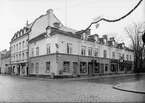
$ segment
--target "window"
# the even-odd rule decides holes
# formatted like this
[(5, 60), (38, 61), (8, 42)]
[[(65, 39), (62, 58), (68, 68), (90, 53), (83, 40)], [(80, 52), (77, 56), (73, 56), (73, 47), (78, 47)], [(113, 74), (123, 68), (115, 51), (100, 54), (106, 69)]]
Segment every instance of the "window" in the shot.
[(14, 56), (14, 62), (15, 60), (15, 54)]
[(21, 43), (19, 43), (19, 51), (21, 48)]
[(63, 64), (63, 72), (67, 72), (67, 74), (70, 70), (70, 62), (66, 61), (64, 61)]
[(108, 71), (108, 64), (105, 64), (105, 71)]
[(91, 56), (92, 56), (92, 48), (90, 46), (88, 49), (88, 55)]
[(28, 38), (26, 41), (26, 45), (28, 48)]
[(39, 73), (39, 63), (36, 63), (36, 73)]
[(130, 57), (130, 62), (132, 59), (131, 58), (131, 54)]
[(80, 62), (80, 73), (86, 73), (87, 71), (87, 66), (86, 62)]
[(34, 48), (32, 48), (32, 56), (34, 56)]
[(39, 54), (39, 47), (36, 47), (36, 56), (40, 55)]
[(28, 58), (28, 52), (26, 52), (26, 58)]
[(22, 60), (24, 60), (24, 53), (22, 53)]
[(21, 60), (21, 54), (19, 54), (19, 60)]
[(121, 57), (121, 53), (118, 53), (118, 59), (122, 58)]
[(16, 50), (18, 50), (18, 44), (16, 44)]
[(112, 52), (112, 58), (115, 59), (115, 52)]
[(97, 57), (98, 57), (98, 51), (97, 47), (94, 51), (94, 56)]
[(14, 46), (14, 52), (15, 50), (15, 44)]
[(46, 73), (49, 73), (50, 71), (50, 62), (46, 62)]
[(68, 43), (67, 44), (67, 53), (70, 54), (72, 53), (72, 44)]
[(129, 55), (126, 55), (126, 59), (128, 62), (129, 58)]
[(11, 52), (13, 52), (13, 47), (11, 47)]
[(104, 53), (104, 58), (107, 58), (107, 51), (105, 49), (103, 53)]
[(124, 59), (124, 54), (122, 54), (122, 58)]
[(25, 41), (23, 41), (23, 49), (25, 45)]
[(16, 60), (18, 60), (18, 55), (16, 55)]
[(81, 55), (86, 55), (86, 48), (87, 47), (83, 46), (81, 48)]
[(50, 44), (47, 44), (46, 46), (47, 54), (50, 54), (51, 50), (50, 52)]

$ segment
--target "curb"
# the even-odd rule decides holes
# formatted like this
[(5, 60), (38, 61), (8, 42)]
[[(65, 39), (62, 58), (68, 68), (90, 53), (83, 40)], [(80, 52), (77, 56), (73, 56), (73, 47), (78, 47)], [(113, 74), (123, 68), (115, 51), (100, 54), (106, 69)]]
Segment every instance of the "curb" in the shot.
[[(30, 79), (35, 80), (48, 81), (76, 81), (83, 80), (96, 79), (105, 78), (109, 78), (123, 76), (127, 76), (138, 75), (134, 73), (131, 74), (124, 74), (112, 75), (98, 76), (91, 77), (87, 77), (73, 78), (59, 79), (43, 78), (35, 77), (30, 77), (20, 76), (10, 75), (0, 74), (1, 75), (6, 76), (10, 76), (16, 78)], [(139, 73), (141, 74), (145, 74), (145, 73)]]
[(115, 85), (117, 86), (113, 86), (112, 88), (118, 90), (129, 92), (142, 94), (145, 94), (145, 92), (138, 91), (132, 90), (124, 89), (120, 87), (121, 88), (117, 87), (120, 85)]

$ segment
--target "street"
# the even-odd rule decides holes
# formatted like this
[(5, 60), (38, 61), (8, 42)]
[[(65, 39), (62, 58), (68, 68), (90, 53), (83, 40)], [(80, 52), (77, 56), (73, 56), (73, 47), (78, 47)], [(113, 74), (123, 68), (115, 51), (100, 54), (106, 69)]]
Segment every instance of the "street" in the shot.
[(113, 77), (102, 79), (83, 80), (77, 81), (65, 81), (61, 80), (53, 81), (54, 80), (48, 81), (44, 81), (28, 79), (16, 78), (10, 76), (6, 76), (0, 75), (0, 102), (145, 102), (145, 95), (143, 94), (134, 93), (117, 90), (112, 88), (112, 85), (116, 84), (120, 82), (130, 82), (134, 81), (145, 80), (145, 75), (132, 76), (114, 77)]

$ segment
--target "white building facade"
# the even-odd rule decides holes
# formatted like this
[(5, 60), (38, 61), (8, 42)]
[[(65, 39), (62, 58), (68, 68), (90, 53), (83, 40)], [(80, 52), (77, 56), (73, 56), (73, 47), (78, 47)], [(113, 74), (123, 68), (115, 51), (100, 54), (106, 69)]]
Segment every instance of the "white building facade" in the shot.
[(101, 74), (120, 73), (125, 73), (130, 72), (132, 71), (134, 58), (133, 51), (126, 47), (125, 47), (124, 43), (118, 43), (113, 39), (115, 38), (108, 38), (106, 34), (101, 38), (96, 34), (92, 35), (88, 29), (84, 34), (82, 29), (82, 31), (77, 31), (63, 26), (63, 25), (56, 17), (53, 13), (53, 10), (49, 9), (46, 14), (41, 16), (34, 21), (29, 37), (29, 74), (36, 75), (52, 75), (52, 74), (57, 76), (64, 75), (91, 75), (89, 76)]

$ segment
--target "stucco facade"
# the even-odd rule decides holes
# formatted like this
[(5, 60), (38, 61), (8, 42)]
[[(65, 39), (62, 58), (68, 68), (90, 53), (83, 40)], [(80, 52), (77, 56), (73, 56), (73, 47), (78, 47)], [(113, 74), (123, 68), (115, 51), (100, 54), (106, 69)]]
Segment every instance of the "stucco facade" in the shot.
[(29, 74), (38, 75), (49, 75), (53, 74), (58, 76), (59, 75), (88, 75), (92, 76), (93, 75), (103, 74), (118, 73), (125, 73), (132, 70), (134, 58), (133, 51), (126, 47), (124, 43), (117, 43), (114, 38), (109, 38), (105, 34), (101, 39), (98, 34), (94, 34), (94, 35), (90, 33), (90, 30), (88, 30), (84, 33), (81, 33), (81, 31), (77, 31), (63, 26), (63, 25), (56, 17), (53, 13), (53, 10), (49, 9), (46, 14), (41, 16), (35, 20), (31, 29), (31, 31), (29, 37)]

